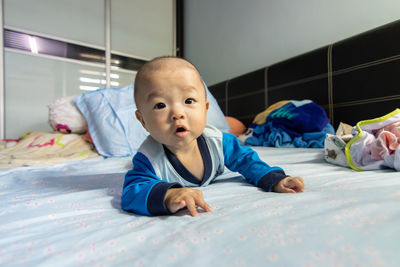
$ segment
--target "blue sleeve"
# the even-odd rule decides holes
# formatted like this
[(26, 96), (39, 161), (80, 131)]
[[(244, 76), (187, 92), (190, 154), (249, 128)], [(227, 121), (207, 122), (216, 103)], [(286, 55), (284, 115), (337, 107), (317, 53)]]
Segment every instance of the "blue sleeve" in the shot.
[(277, 167), (271, 167), (260, 159), (257, 153), (252, 149), (250, 147), (242, 146), (237, 138), (233, 134), (223, 133), (223, 150), (225, 166), (232, 171), (238, 172), (244, 176), (248, 182), (269, 192), (273, 191), (273, 188), (276, 184), (287, 176), (281, 168)]
[(183, 187), (177, 183), (170, 183), (163, 181), (158, 177), (156, 175), (151, 163), (145, 155), (139, 152), (133, 158), (133, 169), (126, 173), (121, 199), (121, 206), (123, 210), (134, 212), (134, 213), (148, 216), (157, 215), (171, 214), (164, 204), (164, 198), (168, 189), (176, 187)]

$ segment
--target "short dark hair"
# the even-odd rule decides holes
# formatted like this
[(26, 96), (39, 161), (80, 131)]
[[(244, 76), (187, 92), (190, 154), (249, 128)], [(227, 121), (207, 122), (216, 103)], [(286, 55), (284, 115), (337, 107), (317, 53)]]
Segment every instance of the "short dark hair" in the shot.
[(198, 69), (194, 64), (187, 60), (183, 58), (174, 56), (160, 56), (152, 59), (141, 66), (138, 71), (135, 78), (134, 85), (134, 100), (136, 105), (137, 105), (136, 100), (137, 93), (140, 89), (142, 85), (145, 78), (146, 74), (148, 71), (152, 71), (154, 70), (155, 62), (165, 59), (177, 59), (182, 60), (188, 63), (195, 69), (198, 74), (200, 78), (202, 83), (203, 83), (200, 73)]

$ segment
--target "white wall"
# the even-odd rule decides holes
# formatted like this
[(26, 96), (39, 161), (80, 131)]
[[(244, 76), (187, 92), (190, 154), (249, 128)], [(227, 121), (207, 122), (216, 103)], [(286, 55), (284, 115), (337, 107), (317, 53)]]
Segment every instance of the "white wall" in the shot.
[(197, 66), (206, 82), (211, 85), (309, 51), (391, 22), (400, 19), (400, 0), (304, 0), (300, 1), (289, 0), (192, 0), (185, 2), (184, 41), (185, 57)]

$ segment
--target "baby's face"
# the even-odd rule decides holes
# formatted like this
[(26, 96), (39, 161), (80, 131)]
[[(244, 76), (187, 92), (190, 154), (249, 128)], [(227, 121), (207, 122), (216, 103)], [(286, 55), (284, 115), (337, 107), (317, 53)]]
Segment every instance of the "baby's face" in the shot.
[(136, 115), (138, 119), (154, 139), (163, 144), (170, 150), (174, 152), (184, 149), (195, 141), (200, 136), (204, 129), (206, 122), (206, 115), (209, 104), (206, 99), (206, 94), (201, 79), (198, 74), (194, 69), (185, 67), (167, 69), (152, 72), (151, 77), (141, 89), (136, 97), (138, 109)]

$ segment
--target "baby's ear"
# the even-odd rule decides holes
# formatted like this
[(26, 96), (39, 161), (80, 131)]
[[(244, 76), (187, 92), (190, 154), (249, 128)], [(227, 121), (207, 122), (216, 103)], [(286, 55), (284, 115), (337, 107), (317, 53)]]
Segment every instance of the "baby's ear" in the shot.
[(137, 120), (139, 120), (143, 127), (146, 129), (144, 121), (142, 115), (139, 110), (136, 110), (135, 113)]
[(206, 103), (206, 110), (210, 109), (209, 108), (209, 104), (210, 104), (207, 100)]

